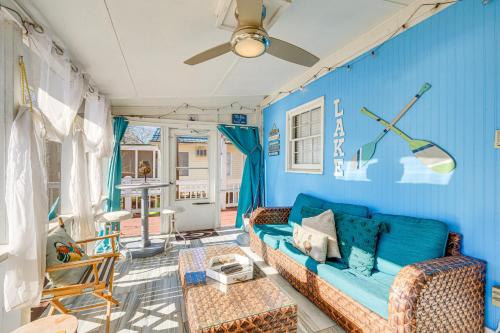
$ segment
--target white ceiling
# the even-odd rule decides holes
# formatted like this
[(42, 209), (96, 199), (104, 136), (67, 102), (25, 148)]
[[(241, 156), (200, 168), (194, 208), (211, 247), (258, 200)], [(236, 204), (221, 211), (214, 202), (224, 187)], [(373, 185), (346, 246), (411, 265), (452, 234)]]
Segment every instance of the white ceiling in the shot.
[[(306, 68), (283, 61), (266, 54), (256, 59), (242, 59), (230, 53), (205, 63), (195, 66), (184, 65), (184, 60), (200, 52), (229, 40), (231, 33), (216, 27), (216, 9), (218, 0), (150, 0), (146, 1), (128, 0), (20, 0), (27, 8), (36, 8), (53, 31), (63, 42), (77, 62), (88, 71), (102, 92), (110, 96), (114, 106), (169, 106), (187, 102), (193, 104), (198, 102), (213, 105), (239, 101), (247, 105), (257, 105), (263, 97), (303, 72)], [(269, 31), (270, 35), (298, 45), (323, 58), (396, 13), (414, 0), (293, 0)]]

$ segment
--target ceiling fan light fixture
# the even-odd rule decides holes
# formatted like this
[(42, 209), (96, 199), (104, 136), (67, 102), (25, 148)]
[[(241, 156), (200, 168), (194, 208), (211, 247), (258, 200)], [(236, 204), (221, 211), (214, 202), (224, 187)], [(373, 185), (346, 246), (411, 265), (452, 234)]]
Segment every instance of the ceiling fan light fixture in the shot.
[(264, 34), (256, 33), (242, 33), (236, 35), (231, 42), (232, 46), (233, 52), (238, 55), (245, 58), (254, 58), (259, 56), (265, 53), (269, 46), (269, 41), (268, 37)]

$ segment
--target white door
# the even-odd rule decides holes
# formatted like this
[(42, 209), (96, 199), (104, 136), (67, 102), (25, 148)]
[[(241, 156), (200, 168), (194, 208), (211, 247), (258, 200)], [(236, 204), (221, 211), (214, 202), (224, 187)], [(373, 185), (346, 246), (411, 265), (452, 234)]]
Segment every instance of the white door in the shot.
[(215, 228), (217, 224), (216, 201), (216, 178), (217, 136), (215, 130), (208, 131), (190, 130), (172, 130), (170, 137), (170, 148), (171, 182), (175, 184), (171, 188), (170, 196), (173, 205), (181, 206), (186, 209), (183, 213), (176, 215), (176, 227), (181, 231), (198, 230)]

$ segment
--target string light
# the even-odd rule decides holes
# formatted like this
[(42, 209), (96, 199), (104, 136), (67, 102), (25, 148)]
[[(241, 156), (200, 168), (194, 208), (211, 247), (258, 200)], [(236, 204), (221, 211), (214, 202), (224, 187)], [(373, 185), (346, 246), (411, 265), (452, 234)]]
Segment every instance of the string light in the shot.
[[(444, 5), (456, 3), (461, 0), (454, 0), (452, 1), (420, 4), (409, 16), (408, 19), (393, 32), (387, 35), (379, 45), (374, 48), (368, 53), (354, 61), (340, 65), (332, 66), (330, 67), (326, 66), (322, 67), (302, 83), (295, 88), (284, 91), (279, 91), (275, 93), (264, 107), (268, 107), (275, 101), (285, 95), (289, 95), (297, 91), (302, 91), (307, 85), (321, 76), (333, 71), (344, 68), (348, 70), (352, 69), (354, 65), (364, 60), (368, 57), (375, 58), (378, 51), (391, 39), (400, 32), (406, 30), (413, 19), (421, 16), (416, 17), (416, 15), (421, 8), (429, 6), (433, 6), (428, 12), (437, 10), (440, 6)], [(338, 62), (339, 64), (347, 61), (343, 60)]]
[(201, 112), (207, 112), (214, 111), (218, 114), (226, 110), (239, 110), (240, 112), (247, 111), (252, 113), (260, 110), (260, 107), (258, 106), (251, 107), (243, 105), (237, 101), (230, 104), (226, 105), (211, 107), (206, 107), (194, 105), (186, 103), (182, 103), (182, 104), (178, 106), (173, 108), (168, 112), (164, 114), (155, 117), (140, 115), (126, 115), (129, 117), (135, 117), (143, 119), (146, 118), (163, 119), (169, 115), (178, 113), (178, 111), (185, 110), (197, 110)]

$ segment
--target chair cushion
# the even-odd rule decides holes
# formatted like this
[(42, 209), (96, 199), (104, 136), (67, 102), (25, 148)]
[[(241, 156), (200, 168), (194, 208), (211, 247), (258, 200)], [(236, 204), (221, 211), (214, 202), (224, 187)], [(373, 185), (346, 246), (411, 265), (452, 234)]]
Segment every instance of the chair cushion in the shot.
[(379, 222), (369, 219), (357, 216), (346, 214), (337, 214), (335, 218), (340, 250), (342, 258), (338, 260), (364, 276), (370, 276), (371, 272), (374, 267), (377, 242), (380, 226)]
[[(98, 272), (99, 281), (104, 281), (108, 287), (111, 275), (113, 271), (112, 269), (116, 258), (114, 257), (109, 257), (104, 259), (104, 261), (97, 266)], [(83, 284), (92, 283), (95, 281), (95, 276), (93, 272), (92, 266), (89, 267), (81, 278), (79, 282)]]
[(386, 319), (388, 319), (388, 314), (389, 294), (391, 286), (395, 276), (377, 271), (374, 271), (372, 275), (368, 277), (359, 274), (351, 269), (340, 269), (331, 264), (328, 260), (325, 264), (319, 264), (317, 268), (318, 272), (318, 276), (357, 302)]
[[(326, 210), (326, 211), (318, 215), (310, 217), (303, 217), (302, 222), (302, 227), (308, 227), (322, 233), (326, 234), (328, 238), (327, 253), (327, 258), (341, 258), (340, 251), (338, 245), (336, 229), (334, 215), (331, 210)], [(304, 206), (303, 213), (305, 208), (308, 208)]]
[(372, 219), (388, 226), (388, 231), (380, 235), (377, 248), (376, 261), (376, 268), (380, 271), (389, 274), (396, 275), (404, 266), (444, 256), (448, 235), (448, 228), (445, 223), (434, 220), (392, 215), (380, 214), (374, 214)]
[[(46, 267), (77, 261), (89, 259), (88, 257), (81, 248), (77, 246), (75, 241), (70, 236), (63, 227), (58, 227), (48, 234), (46, 249)], [(47, 274), (48, 278), (52, 284), (56, 287), (73, 284), (77, 283), (88, 268), (87, 266), (51, 272)]]
[(319, 263), (312, 258), (306, 255), (296, 248), (294, 246), (291, 242), (285, 240), (280, 242), (279, 249), (280, 251), (299, 264), (304, 266), (313, 272), (317, 274), (317, 267)]
[(293, 228), (293, 243), (294, 247), (298, 249), (303, 253), (309, 256), (319, 262), (325, 262), (326, 260), (328, 244), (328, 237), (325, 233), (318, 232), (313, 229), (295, 224)]
[(267, 224), (259, 225), (255, 224), (253, 228), (256, 235), (269, 246), (274, 250), (278, 248), (280, 241), (287, 238), (291, 239), (293, 235), (293, 227), (287, 224)]

